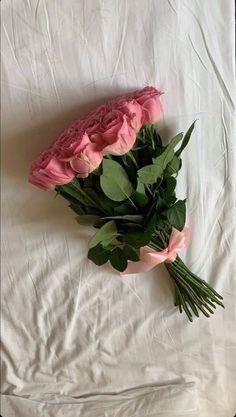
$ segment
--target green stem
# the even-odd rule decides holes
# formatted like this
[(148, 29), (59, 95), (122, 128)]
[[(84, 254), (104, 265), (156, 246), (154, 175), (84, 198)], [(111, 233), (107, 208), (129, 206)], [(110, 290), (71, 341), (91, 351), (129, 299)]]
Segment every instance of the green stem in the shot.
[(200, 279), (196, 276), (191, 273), (183, 263), (183, 261), (181, 266), (181, 268), (176, 260), (173, 264), (173, 267), (180, 271), (184, 274), (184, 278), (186, 275), (187, 277), (192, 283), (213, 300), (216, 302), (220, 303), (221, 306), (223, 304), (218, 301), (217, 297), (221, 299), (223, 298), (211, 287), (203, 280)]
[[(209, 317), (208, 313), (206, 312), (202, 306), (202, 304), (205, 308), (209, 309), (208, 308), (205, 302), (202, 302), (202, 300), (196, 292), (194, 292), (193, 288), (185, 281), (184, 281), (182, 276), (176, 273), (176, 278), (179, 286), (180, 283), (180, 287), (182, 290), (182, 286), (183, 287), (188, 297), (188, 299), (187, 301), (191, 304), (193, 304), (196, 309), (195, 305), (201, 310), (206, 317)], [(174, 275), (169, 268), (168, 270), (172, 277), (174, 276)], [(194, 309), (193, 310), (195, 313)]]
[[(213, 288), (204, 281), (204, 280), (197, 276), (193, 273), (191, 271), (191, 274), (193, 277), (194, 278), (200, 283), (202, 283), (208, 287), (218, 298), (223, 300), (223, 297), (214, 290), (214, 288)], [(182, 260), (178, 257), (177, 258), (177, 262), (185, 268), (186, 268), (186, 267)]]
[(132, 161), (137, 169), (139, 169), (138, 163), (137, 162), (132, 152), (130, 151), (126, 153), (126, 157), (127, 155)]
[[(174, 283), (175, 291), (175, 305), (179, 307), (180, 313), (184, 310), (189, 320), (192, 321), (192, 313), (199, 318), (199, 312), (202, 312), (207, 317), (211, 316), (208, 314), (213, 314), (217, 304), (224, 307), (221, 301), (222, 297), (209, 285), (202, 279), (198, 277), (190, 271), (179, 257), (177, 256), (176, 260), (172, 263), (166, 263), (165, 265)], [(169, 236), (167, 232), (163, 230), (156, 230), (155, 235), (153, 235), (152, 240), (149, 244), (150, 247), (158, 251), (161, 251), (167, 247), (169, 240)]]

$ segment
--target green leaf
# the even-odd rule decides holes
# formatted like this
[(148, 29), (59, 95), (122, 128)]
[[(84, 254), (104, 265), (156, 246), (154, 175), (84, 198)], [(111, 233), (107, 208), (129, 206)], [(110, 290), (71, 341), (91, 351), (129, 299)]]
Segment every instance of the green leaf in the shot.
[(149, 200), (146, 194), (143, 194), (136, 191), (135, 190), (131, 196), (132, 201), (139, 207), (141, 208), (145, 207), (148, 203)]
[(161, 177), (163, 173), (163, 170), (161, 166), (154, 164), (150, 165), (147, 165), (142, 168), (138, 170), (138, 173), (139, 181), (144, 184), (153, 184), (156, 182), (157, 178)]
[(174, 149), (177, 144), (181, 141), (183, 137), (183, 133), (181, 133), (172, 138), (172, 139), (163, 152), (158, 156), (154, 158), (153, 159), (153, 165), (147, 165), (142, 168), (138, 170), (138, 174), (140, 182), (144, 184), (154, 184), (157, 180), (157, 179), (162, 177), (163, 176), (163, 172), (165, 169), (168, 163), (170, 163), (174, 156)]
[(98, 185), (96, 185), (95, 184), (94, 189), (88, 188), (86, 190), (86, 194), (96, 203), (100, 210), (101, 211), (105, 214), (103, 215), (112, 215), (113, 211), (113, 207), (118, 203), (116, 203), (105, 196), (100, 188), (100, 184), (98, 182)]
[(131, 261), (135, 262), (139, 261), (139, 256), (135, 249), (134, 250), (131, 246), (125, 245), (123, 249), (123, 253), (127, 260), (131, 260)]
[(132, 214), (136, 211), (132, 205), (131, 206), (129, 202), (126, 202), (114, 208), (114, 214), (119, 216), (121, 215)]
[(174, 155), (174, 149), (177, 144), (181, 141), (183, 137), (183, 133), (180, 133), (173, 137), (170, 142), (162, 153), (162, 154), (153, 159), (153, 162), (154, 164), (159, 166), (164, 170), (169, 162), (173, 159)]
[(101, 245), (105, 248), (109, 247), (113, 241), (114, 240), (114, 236), (111, 237), (106, 239), (104, 239), (101, 243)]
[(90, 238), (89, 244), (89, 248), (95, 247), (96, 246), (103, 241), (114, 238), (117, 234), (117, 230), (115, 222), (112, 220), (103, 225), (91, 239)]
[(196, 121), (197, 120), (195, 120), (186, 133), (183, 139), (183, 141), (179, 149), (177, 150), (176, 155), (177, 157), (180, 156), (180, 155), (184, 149), (187, 145), (189, 141), (195, 125)]
[(103, 173), (100, 178), (100, 182), (102, 190), (103, 190), (104, 194), (112, 200), (117, 201), (122, 201), (130, 197), (133, 191), (133, 187), (123, 167), (117, 162), (111, 159), (103, 159)]
[(66, 194), (70, 196), (78, 202), (86, 206), (96, 207), (100, 208), (99, 207), (93, 199), (89, 196), (86, 193), (82, 188), (78, 180), (75, 177), (70, 183), (62, 185), (57, 187), (57, 189), (59, 192), (61, 191)]
[(166, 199), (166, 203), (169, 205), (173, 205), (176, 201), (177, 199), (175, 195), (170, 195), (172, 196), (167, 196)]
[(145, 194), (145, 187), (143, 183), (141, 183), (138, 179), (137, 184), (136, 191), (141, 194)]
[(127, 232), (124, 236), (124, 241), (131, 246), (132, 246), (135, 248), (139, 248), (146, 245), (150, 242), (152, 235), (152, 231), (148, 230), (143, 230), (145, 231), (132, 231)]
[(165, 189), (165, 196), (169, 196), (172, 195), (175, 189), (177, 182), (175, 178), (173, 177), (167, 177), (165, 180), (166, 184)]
[(174, 205), (165, 211), (165, 214), (168, 220), (173, 227), (180, 231), (184, 228), (186, 217), (186, 200), (178, 200)]
[(100, 245), (100, 244), (88, 250), (88, 258), (92, 261), (97, 265), (99, 265), (99, 266), (104, 264), (109, 260), (110, 252), (110, 251)]
[(133, 223), (127, 222), (128, 223), (123, 223), (122, 226), (122, 230), (126, 233), (132, 231), (143, 231), (143, 226), (141, 224), (137, 223)]
[(101, 218), (98, 216), (90, 214), (86, 214), (84, 215), (78, 215), (80, 216), (76, 217), (76, 221), (81, 225), (93, 225), (97, 223)]
[(154, 124), (144, 126), (141, 132), (141, 134), (146, 144), (147, 143), (154, 151), (157, 147), (161, 147), (162, 145), (161, 139), (159, 135), (158, 134), (156, 127)]
[(72, 187), (71, 188), (70, 184), (64, 184), (66, 185), (57, 186), (57, 189), (59, 193), (60, 194), (65, 198), (72, 202), (73, 203), (79, 203), (84, 205), (88, 205), (88, 203), (83, 194), (79, 192)]
[(168, 175), (172, 175), (178, 172), (180, 168), (181, 163), (180, 158), (179, 158), (175, 155), (174, 155), (171, 161), (167, 164), (166, 171), (166, 172)]
[(109, 259), (112, 266), (117, 270), (121, 272), (122, 272), (126, 269), (128, 262), (127, 264), (127, 260), (123, 253), (122, 249), (121, 249), (118, 247), (116, 247), (110, 254)]
[(76, 214), (80, 215), (84, 215), (85, 213), (85, 211), (83, 207), (78, 204), (71, 203), (69, 206)]
[(138, 206), (141, 208), (145, 207), (148, 203), (148, 198), (145, 192), (145, 187), (143, 183), (138, 180), (137, 183), (136, 191), (134, 191), (131, 197), (132, 201)]
[(130, 215), (126, 214), (128, 215), (115, 216), (105, 217), (102, 219), (107, 219), (120, 220), (140, 223), (144, 220), (143, 219), (142, 215)]

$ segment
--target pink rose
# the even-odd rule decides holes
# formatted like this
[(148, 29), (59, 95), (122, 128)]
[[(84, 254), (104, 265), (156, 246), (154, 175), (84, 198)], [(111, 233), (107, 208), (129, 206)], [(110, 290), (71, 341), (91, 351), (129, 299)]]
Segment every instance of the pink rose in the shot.
[(70, 161), (71, 166), (73, 170), (77, 172), (77, 177), (84, 178), (85, 178), (100, 165), (101, 161), (102, 163), (103, 156), (102, 152), (99, 150), (98, 146), (94, 143), (90, 143), (85, 147), (83, 151)]
[[(101, 150), (98, 145), (92, 143), (88, 135), (83, 126), (84, 120), (82, 121), (75, 122), (69, 126), (69, 128), (53, 143), (53, 150), (58, 160), (63, 161), (68, 161), (78, 177), (84, 178), (88, 176), (88, 174), (98, 167), (102, 160), (102, 155)], [(89, 128), (89, 125), (93, 126), (93, 119), (87, 121), (87, 125)]]
[(101, 122), (104, 116), (110, 111), (110, 107), (108, 103), (101, 105), (88, 115), (85, 119), (81, 120), (81, 129), (87, 133), (90, 137), (95, 133), (98, 133), (100, 129)]
[(162, 107), (160, 101), (160, 97), (162, 93), (153, 87), (145, 87), (144, 89), (131, 93), (131, 98), (132, 97), (141, 105), (142, 109), (142, 125), (145, 125), (154, 123), (160, 119), (162, 111)]
[(69, 163), (60, 161), (56, 158), (54, 153), (51, 147), (41, 153), (36, 160), (32, 162), (30, 169), (29, 178), (30, 183), (39, 187), (45, 190), (50, 190), (54, 189), (56, 185), (61, 185), (66, 184), (72, 181), (75, 176), (75, 173), (71, 167)]
[(135, 129), (137, 133), (140, 129), (142, 125), (141, 120), (142, 122), (142, 108), (139, 103), (135, 100), (126, 96), (121, 96), (114, 100), (111, 104), (113, 108), (118, 110), (127, 115), (130, 119), (131, 126)]
[(87, 145), (91, 143), (87, 133), (83, 132), (80, 121), (71, 124), (56, 140), (53, 145), (54, 152), (59, 160), (64, 161), (71, 161), (73, 158), (81, 153)]
[(110, 102), (108, 102), (99, 106), (93, 111), (88, 115), (88, 119), (89, 118), (92, 116), (97, 116), (101, 119), (111, 110), (111, 106)]
[(129, 118), (120, 111), (116, 109), (114, 109), (107, 113), (101, 121), (100, 129), (99, 133), (92, 136), (91, 140), (103, 147), (102, 152), (105, 156), (107, 154), (116, 155), (122, 155), (128, 152), (133, 146), (135, 142), (136, 138), (136, 133), (131, 124)]
[(93, 134), (98, 132), (100, 127), (101, 119), (100, 117), (95, 114), (93, 114), (81, 121), (81, 129), (85, 132), (90, 136)]
[(109, 103), (104, 103), (106, 104), (103, 104), (98, 107), (93, 111), (85, 118), (79, 121), (81, 130), (82, 131), (88, 135), (91, 142), (96, 144), (98, 149), (100, 150), (105, 146), (103, 138), (99, 134), (104, 116), (109, 112), (111, 108)]

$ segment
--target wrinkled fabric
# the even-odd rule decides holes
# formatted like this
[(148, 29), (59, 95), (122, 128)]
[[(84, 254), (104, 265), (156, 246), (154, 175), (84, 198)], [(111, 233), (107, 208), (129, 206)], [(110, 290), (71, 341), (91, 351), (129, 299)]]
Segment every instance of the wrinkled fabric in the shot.
[[(2, 415), (6, 417), (55, 416), (71, 417), (77, 414), (77, 400), (85, 407), (86, 398), (92, 399), (83, 415), (100, 416), (163, 416), (166, 403), (170, 403), (170, 415), (192, 410), (200, 417), (229, 417), (234, 415), (236, 407), (235, 312), (235, 164), (234, 9), (233, 0), (203, 0), (148, 0), (144, 1), (108, 0), (3, 0), (2, 5), (2, 237)], [(165, 143), (178, 132), (186, 131), (196, 118), (195, 129), (188, 147), (184, 150), (182, 168), (178, 178), (177, 196), (181, 199), (187, 198), (187, 223), (191, 231), (189, 246), (181, 252), (181, 256), (191, 270), (212, 285), (224, 298), (225, 309), (218, 308), (210, 320), (203, 316), (192, 323), (174, 307), (173, 287), (165, 267), (161, 265), (147, 273), (123, 278), (108, 265), (98, 267), (87, 259), (87, 242), (95, 230), (77, 224), (67, 202), (52, 192), (44, 192), (28, 184), (28, 172), (31, 161), (73, 121), (83, 117), (106, 100), (147, 86), (151, 85), (166, 93), (161, 96), (164, 114), (158, 126)], [(161, 387), (176, 385), (186, 400), (175, 409), (173, 405), (175, 397), (172, 389), (164, 398), (156, 393)], [(121, 396), (115, 405), (112, 396), (129, 390), (130, 405)], [(185, 391), (182, 384), (194, 383), (194, 388)], [(147, 397), (136, 395), (144, 386)], [(108, 413), (105, 408), (109, 399), (112, 405)]]

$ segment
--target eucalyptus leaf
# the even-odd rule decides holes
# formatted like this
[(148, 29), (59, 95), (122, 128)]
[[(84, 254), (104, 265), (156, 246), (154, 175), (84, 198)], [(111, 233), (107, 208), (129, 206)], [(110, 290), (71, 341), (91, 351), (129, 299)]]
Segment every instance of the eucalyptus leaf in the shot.
[(124, 236), (124, 241), (131, 246), (132, 246), (135, 248), (139, 248), (146, 245), (150, 242), (152, 235), (153, 231), (147, 229), (143, 231), (131, 231), (127, 232)]
[(159, 136), (155, 125), (153, 124), (145, 126), (142, 130), (142, 134), (146, 144), (147, 142), (149, 146), (154, 150), (158, 147), (162, 146), (162, 144), (160, 136)]
[(175, 204), (165, 211), (165, 214), (170, 224), (178, 230), (181, 231), (184, 227), (186, 219), (186, 200), (178, 200)]
[(112, 266), (117, 270), (121, 272), (123, 272), (127, 267), (127, 260), (121, 248), (117, 247), (110, 253), (109, 259)]
[(183, 133), (180, 133), (173, 138), (164, 150), (160, 155), (152, 159), (153, 163), (153, 165), (147, 165), (140, 169), (138, 172), (139, 179), (141, 183), (146, 184), (154, 184), (157, 180), (157, 179), (162, 177), (163, 176), (163, 172), (168, 164), (170, 163), (174, 156), (174, 149), (177, 144), (181, 141), (183, 137)]
[(133, 187), (124, 168), (117, 162), (111, 159), (103, 159), (103, 173), (100, 178), (100, 184), (103, 191), (106, 196), (112, 200), (117, 201), (122, 201), (130, 197), (133, 191)]
[(141, 208), (145, 207), (148, 203), (149, 200), (146, 194), (140, 193), (136, 191), (135, 190), (131, 196), (132, 201), (139, 207)]
[(71, 203), (69, 206), (76, 214), (80, 215), (84, 215), (86, 213), (84, 207), (78, 204)]
[(113, 214), (113, 208), (117, 203), (113, 201), (108, 198), (103, 194), (102, 190), (99, 190), (100, 186), (99, 188), (93, 189), (90, 188), (86, 189), (86, 192), (93, 201), (96, 202), (97, 205), (100, 209), (105, 215), (109, 215)]
[(165, 186), (165, 196), (169, 196), (173, 194), (174, 191), (177, 183), (176, 179), (173, 177), (167, 177), (165, 180), (166, 185)]
[(141, 183), (138, 179), (137, 184), (136, 191), (141, 194), (145, 194), (145, 187), (143, 183)]
[(97, 265), (99, 266), (104, 264), (109, 260), (110, 252), (110, 251), (105, 248), (101, 245), (100, 244), (88, 250), (88, 258), (92, 261)]
[(123, 249), (123, 253), (127, 260), (129, 260), (135, 262), (139, 261), (139, 256), (135, 249), (128, 245), (125, 245)]
[(186, 133), (183, 139), (183, 141), (180, 147), (176, 152), (176, 156), (179, 157), (182, 152), (187, 145), (189, 141), (195, 125), (196, 121), (197, 120), (195, 120), (190, 127)]
[(58, 192), (65, 198), (71, 202), (74, 203), (79, 203), (84, 205), (88, 205), (88, 203), (83, 194), (79, 192), (68, 184), (66, 184), (57, 187)]
[(174, 155), (172, 159), (167, 165), (166, 169), (166, 173), (169, 175), (172, 175), (178, 173), (179, 170), (181, 165), (181, 161), (180, 158), (175, 155)]
[(105, 248), (109, 247), (112, 243), (114, 239), (114, 236), (111, 237), (103, 240), (102, 239), (101, 245)]
[(78, 180), (75, 177), (70, 183), (59, 186), (58, 187), (60, 193), (60, 189), (61, 190), (71, 196), (77, 201), (85, 205), (93, 207), (98, 207), (99, 209), (99, 205), (89, 196), (86, 193), (82, 188)]
[(126, 214), (128, 215), (114, 216), (105, 217), (102, 219), (107, 219), (120, 220), (133, 222), (137, 223), (141, 223), (143, 220), (143, 216), (141, 215), (130, 215)]
[(141, 224), (137, 223), (125, 222), (127, 223), (122, 223), (122, 230), (123, 228), (126, 232), (129, 231), (137, 230), (138, 231), (143, 230), (143, 226)]
[(142, 168), (138, 170), (138, 173), (139, 181), (144, 184), (153, 184), (156, 182), (157, 178), (161, 177), (163, 174), (163, 170), (161, 166), (154, 164), (150, 165), (147, 165)]
[(170, 195), (172, 196), (167, 196), (166, 199), (166, 203), (169, 205), (173, 205), (176, 201), (177, 199), (175, 195)]
[(106, 240), (115, 238), (117, 234), (117, 230), (115, 222), (112, 220), (103, 225), (89, 241), (89, 245), (88, 243), (89, 248), (95, 247), (96, 246)]
[(136, 212), (136, 211), (132, 205), (128, 202), (126, 202), (119, 205), (114, 208), (114, 214), (119, 216), (122, 215), (131, 214), (135, 214)]
[(174, 155), (174, 149), (177, 144), (181, 141), (183, 137), (183, 133), (180, 133), (173, 137), (170, 142), (162, 153), (162, 154), (153, 159), (153, 162), (154, 164), (159, 166), (164, 170), (169, 162), (173, 159)]
[(100, 221), (100, 217), (95, 215), (90, 214), (86, 214), (84, 215), (78, 215), (80, 216), (76, 217), (76, 221), (81, 225), (93, 225)]

